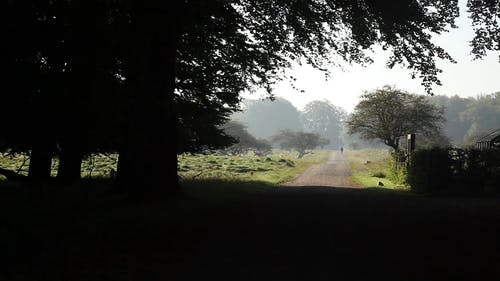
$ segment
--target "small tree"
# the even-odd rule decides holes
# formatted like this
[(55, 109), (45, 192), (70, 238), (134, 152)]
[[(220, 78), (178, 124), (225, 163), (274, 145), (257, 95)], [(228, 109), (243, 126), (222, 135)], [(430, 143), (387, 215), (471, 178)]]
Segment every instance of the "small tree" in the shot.
[(277, 143), (282, 149), (295, 150), (299, 153), (298, 158), (301, 158), (312, 150), (318, 147), (322, 147), (329, 144), (329, 140), (322, 138), (319, 134), (302, 132), (295, 132), (288, 130), (282, 130), (277, 134), (272, 137), (272, 142)]
[(270, 153), (272, 149), (270, 143), (266, 140), (256, 138), (247, 131), (247, 127), (243, 124), (237, 121), (230, 121), (225, 124), (223, 128), (225, 133), (236, 140), (236, 143), (226, 149), (227, 152), (234, 154), (242, 154), (251, 151), (258, 155), (264, 155)]
[(442, 109), (430, 103), (426, 97), (408, 93), (390, 86), (384, 86), (383, 88), (370, 92), (365, 93), (347, 122), (349, 134), (357, 133), (363, 138), (367, 140), (373, 140), (378, 139), (396, 150), (399, 150), (399, 137), (409, 133), (416, 133), (420, 135), (429, 137), (439, 135), (441, 130), (441, 126), (444, 121)]

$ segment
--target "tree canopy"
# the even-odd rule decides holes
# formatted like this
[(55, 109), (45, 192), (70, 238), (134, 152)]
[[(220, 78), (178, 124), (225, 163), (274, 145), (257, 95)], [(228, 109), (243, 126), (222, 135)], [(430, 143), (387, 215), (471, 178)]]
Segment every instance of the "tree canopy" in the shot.
[(493, 129), (500, 128), (500, 94), (498, 92), (486, 95), (482, 94), (476, 97), (464, 98), (457, 96), (448, 97), (446, 96), (437, 96), (429, 97), (430, 101), (436, 105), (444, 108), (444, 116), (446, 120), (443, 128), (446, 135), (452, 140), (455, 145), (473, 145), (476, 137)]
[[(177, 189), (177, 153), (224, 140), (209, 136), (223, 134), (220, 126), (227, 121), (227, 116), (238, 107), (241, 92), (255, 87), (264, 88), (271, 94), (273, 83), (284, 77), (283, 69), (295, 61), (309, 63), (323, 71), (342, 62), (366, 64), (370, 62), (369, 53), (372, 46), (380, 45), (392, 54), (387, 63), (390, 68), (399, 63), (412, 70), (429, 92), (439, 82), (436, 59), (453, 60), (443, 49), (431, 42), (432, 35), (445, 32), (453, 26), (458, 13), (457, 1), (405, 0), (393, 1), (371, 0), (354, 1), (336, 0), (307, 0), (285, 1), (281, 0), (147, 1), (131, 0), (117, 1), (58, 0), (52, 1), (8, 1), (2, 5), (2, 18), (6, 30), (2, 53), (5, 71), (2, 98), (10, 105), (9, 112), (14, 114), (16, 108), (26, 108), (26, 113), (19, 118), (24, 126), (9, 125), (8, 130), (13, 135), (0, 140), (2, 147), (21, 147), (31, 151), (30, 175), (43, 178), (50, 177), (50, 162), (55, 153), (60, 154), (62, 173), (77, 175), (83, 152), (99, 149), (116, 149), (120, 154), (118, 180), (131, 191), (141, 190), (143, 194)], [(498, 25), (499, 1), (469, 0), (468, 7), (471, 12), (476, 34), (472, 44), (472, 52), (481, 58), (487, 51), (498, 51)]]
[(373, 139), (378, 139), (382, 141), (387, 145), (397, 150), (399, 149), (399, 138), (410, 133), (416, 133), (423, 136), (427, 136), (440, 135), (441, 127), (444, 121), (442, 109), (430, 103), (426, 97), (408, 93), (404, 91), (388, 86), (384, 87), (364, 94), (347, 122), (349, 133), (358, 133), (364, 138), (368, 140)]

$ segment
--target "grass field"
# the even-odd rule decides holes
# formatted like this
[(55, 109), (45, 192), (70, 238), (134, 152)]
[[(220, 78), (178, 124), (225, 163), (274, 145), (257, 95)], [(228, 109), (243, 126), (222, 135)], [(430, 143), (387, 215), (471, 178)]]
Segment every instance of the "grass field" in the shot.
[[(365, 150), (346, 151), (345, 155), (351, 167), (352, 178), (355, 182), (364, 187), (374, 188), (402, 189), (406, 190), (407, 187), (395, 183), (388, 178), (391, 172), (391, 164), (390, 155), (388, 151), (384, 149), (363, 149)], [(384, 183), (382, 187), (377, 184), (380, 182)]]
[[(118, 154), (95, 154), (82, 160), (82, 166), (81, 173), (83, 178), (97, 178), (108, 177), (112, 168), (116, 171), (116, 169), (118, 158)], [(0, 154), (0, 167), (14, 171), (27, 176), (29, 164), (29, 157), (19, 154), (13, 157), (8, 155), (4, 155)], [(55, 176), (58, 168), (58, 159), (54, 157), (52, 164), (52, 176)], [(4, 179), (3, 178), (0, 174), (0, 179)]]
[[(237, 156), (231, 156), (204, 154), (184, 154), (179, 156), (179, 174), (182, 180), (227, 180), (250, 181), (258, 181), (273, 184), (277, 184), (291, 180), (312, 164), (320, 162), (325, 160), (327, 152), (319, 150), (305, 156), (301, 159), (297, 159), (297, 154), (293, 152), (278, 150), (267, 156), (256, 156), (252, 154)], [(82, 177), (87, 178), (100, 178), (109, 176), (111, 170), (116, 170), (118, 155), (112, 155), (97, 154), (85, 159), (82, 163)], [(29, 163), (29, 159), (21, 154), (15, 157), (5, 156), (0, 156), (0, 167), (14, 171), (18, 171), (22, 174), (27, 174)], [(55, 177), (57, 169), (58, 162), (56, 158), (53, 162), (52, 172)]]
[(313, 153), (305, 155), (302, 159), (297, 159), (296, 153), (285, 151), (277, 150), (267, 156), (256, 156), (251, 154), (240, 156), (210, 155), (181, 155), (179, 158), (179, 174), (182, 179), (190, 180), (195, 179), (206, 179), (252, 181), (264, 182), (270, 184), (277, 184), (289, 181), (296, 177), (311, 165), (325, 161), (328, 153), (327, 151), (314, 151)]
[[(267, 156), (257, 156), (252, 154), (236, 156), (193, 154), (184, 154), (179, 156), (179, 174), (184, 191), (187, 195), (200, 201), (219, 202), (231, 201), (274, 184), (278, 184), (292, 180), (311, 165), (325, 160), (329, 152), (318, 150), (305, 156), (301, 159), (297, 159), (297, 153), (278, 150)], [(82, 164), (82, 177), (86, 180), (75, 189), (89, 189), (85, 186), (96, 186), (101, 190), (105, 190), (102, 185), (110, 185), (111, 181), (107, 180), (110, 170), (116, 170), (118, 156), (98, 154), (85, 159)], [(21, 154), (15, 157), (0, 156), (0, 167), (26, 174), (30, 160)], [(54, 177), (57, 170), (57, 159), (54, 160), (52, 171)], [(2, 186), (12, 186), (12, 184), (3, 181)], [(5, 178), (0, 175), (0, 182)]]

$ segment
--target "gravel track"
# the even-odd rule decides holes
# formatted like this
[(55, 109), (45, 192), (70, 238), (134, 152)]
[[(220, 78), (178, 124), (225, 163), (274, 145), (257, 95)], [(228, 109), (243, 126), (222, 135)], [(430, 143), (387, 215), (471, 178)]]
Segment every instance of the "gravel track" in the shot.
[(325, 163), (312, 165), (297, 178), (290, 182), (283, 184), (283, 186), (312, 186), (335, 187), (353, 187), (357, 186), (350, 179), (351, 174), (348, 162), (344, 158), (343, 154), (339, 152), (331, 152), (328, 159)]

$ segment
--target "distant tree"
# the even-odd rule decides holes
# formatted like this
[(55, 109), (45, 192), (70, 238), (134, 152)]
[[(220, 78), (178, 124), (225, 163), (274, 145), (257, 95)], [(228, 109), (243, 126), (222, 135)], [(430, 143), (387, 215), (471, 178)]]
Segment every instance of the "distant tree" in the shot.
[(461, 113), (461, 118), (465, 121), (471, 124), (464, 137), (464, 144), (471, 145), (475, 140), (475, 138), (492, 129), (500, 128), (500, 91), (492, 94), (479, 96), (471, 101), (468, 105), (466, 110)]
[(347, 122), (349, 133), (359, 133), (362, 138), (369, 140), (378, 139), (398, 151), (400, 145), (399, 138), (409, 133), (414, 133), (425, 136), (430, 136), (439, 134), (443, 120), (444, 122), (442, 109), (436, 106), (431, 104), (425, 96), (420, 96), (403, 91), (389, 86), (384, 87), (364, 94)]
[(429, 97), (430, 101), (437, 106), (444, 108), (444, 116), (445, 120), (443, 128), (443, 132), (450, 140), (454, 145), (459, 145), (463, 143), (466, 134), (472, 123), (468, 118), (464, 118), (462, 113), (466, 110), (469, 105), (475, 99), (469, 98), (463, 98), (456, 95), (450, 97), (442, 95), (437, 96), (433, 96)]
[(264, 155), (270, 153), (272, 149), (271, 144), (267, 141), (263, 139), (258, 139), (251, 135), (247, 130), (246, 126), (240, 122), (236, 121), (230, 121), (225, 124), (223, 128), (225, 133), (235, 139), (235, 143), (227, 148), (226, 151), (235, 154), (242, 154), (247, 153), (251, 151), (258, 155)]
[(271, 137), (271, 141), (279, 146), (280, 148), (290, 150), (296, 150), (298, 153), (298, 158), (301, 158), (312, 150), (318, 147), (323, 147), (329, 144), (329, 140), (321, 137), (319, 134), (313, 133), (300, 132), (296, 132), (289, 130), (282, 130), (277, 134)]
[(305, 131), (316, 133), (328, 139), (330, 142), (329, 146), (336, 147), (343, 146), (341, 136), (342, 135), (343, 123), (347, 117), (347, 113), (341, 108), (330, 103), (329, 101), (324, 100), (322, 101), (313, 101), (307, 104), (301, 112), (300, 119), (303, 127)]
[(287, 129), (296, 131), (301, 129), (300, 119), (300, 113), (297, 108), (292, 105), (288, 100), (281, 98), (277, 98), (274, 100), (252, 100), (248, 101), (239, 120), (246, 124), (248, 129), (249, 133), (258, 138), (266, 138), (271, 136), (281, 130)]

